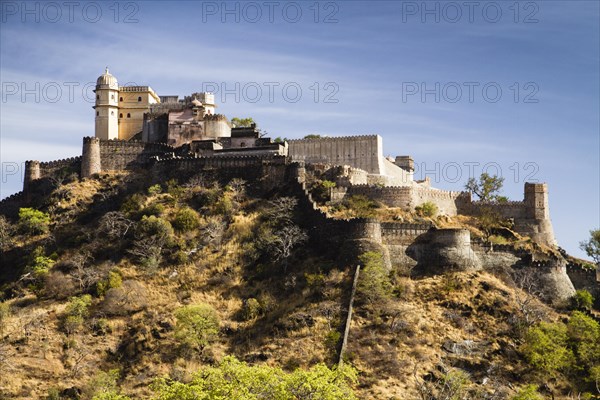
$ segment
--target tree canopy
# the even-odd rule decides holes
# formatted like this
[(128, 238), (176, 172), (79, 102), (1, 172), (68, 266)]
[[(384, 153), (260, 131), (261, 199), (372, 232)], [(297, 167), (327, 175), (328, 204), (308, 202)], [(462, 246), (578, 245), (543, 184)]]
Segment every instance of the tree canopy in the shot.
[(248, 117), (244, 118), (235, 117), (231, 119), (231, 123), (237, 127), (251, 127), (251, 125), (255, 123), (252, 117)]
[(472, 177), (466, 182), (465, 189), (473, 194), (477, 195), (481, 201), (507, 201), (506, 197), (498, 195), (503, 185), (504, 177), (492, 176), (487, 173), (482, 173), (478, 179)]
[(590, 230), (590, 238), (586, 241), (580, 242), (580, 248), (590, 257), (597, 263), (600, 263), (600, 229), (595, 230)]

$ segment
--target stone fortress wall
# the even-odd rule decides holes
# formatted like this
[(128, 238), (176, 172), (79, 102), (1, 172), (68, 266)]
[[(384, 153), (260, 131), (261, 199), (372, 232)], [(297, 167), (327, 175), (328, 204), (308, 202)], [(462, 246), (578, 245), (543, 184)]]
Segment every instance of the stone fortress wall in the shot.
[[(304, 219), (304, 225), (309, 229), (311, 237), (323, 248), (340, 248), (342, 254), (354, 255), (354, 260), (345, 259), (341, 260), (356, 264), (356, 257), (365, 251), (378, 251), (384, 256), (384, 262), (388, 267), (411, 271), (417, 274), (435, 273), (450, 269), (459, 270), (473, 270), (505, 268), (517, 275), (528, 271), (534, 273), (538, 282), (536, 289), (547, 302), (563, 301), (573, 295), (575, 290), (567, 272), (567, 267), (564, 262), (558, 259), (549, 259), (537, 260), (534, 253), (507, 245), (493, 247), (472, 239), (469, 231), (465, 229), (437, 229), (430, 223), (409, 223), (381, 222), (371, 219), (336, 220), (329, 218), (317, 205), (307, 188), (305, 167), (300, 163), (290, 165), (293, 171), (289, 175), (294, 184), (295, 191)], [(590, 286), (597, 287), (594, 280)]]
[(395, 185), (413, 185), (412, 174), (399, 167), (384, 157), (382, 139), (380, 135), (365, 135), (361, 136), (329, 137), (310, 139), (296, 139), (288, 140), (288, 154), (293, 161), (344, 166), (346, 165), (366, 172), (367, 183), (372, 184)]
[[(337, 220), (328, 217), (313, 200), (307, 188), (307, 163), (294, 161), (284, 155), (232, 155), (225, 153), (208, 157), (177, 157), (175, 148), (165, 144), (84, 138), (82, 157), (47, 163), (29, 162), (24, 187), (25, 194), (29, 183), (66, 167), (80, 167), (82, 178), (101, 172), (144, 168), (159, 179), (191, 175), (201, 172), (212, 172), (225, 181), (234, 178), (241, 178), (258, 185), (263, 192), (286, 186), (298, 197), (304, 226), (310, 231), (310, 235), (320, 246), (345, 249), (340, 253), (357, 255), (365, 251), (374, 250), (383, 253), (387, 266), (418, 271), (426, 266), (429, 270), (455, 268), (478, 270), (501, 264), (510, 268), (537, 268), (536, 273), (544, 283), (543, 291), (550, 300), (564, 299), (572, 294), (573, 286), (567, 276), (566, 266), (555, 260), (546, 260), (534, 265), (534, 256), (506, 247), (488, 248), (471, 240), (469, 231), (458, 229), (437, 229), (428, 223), (385, 223), (367, 219)], [(542, 231), (539, 221), (548, 220), (547, 186), (536, 184), (526, 184), (524, 201), (501, 204), (484, 204), (473, 202), (468, 194), (442, 191), (418, 185), (406, 187), (390, 187), (363, 184), (346, 186), (346, 193), (362, 194), (409, 209), (426, 201), (434, 201), (448, 216), (463, 213), (475, 215), (485, 207), (496, 207), (504, 217), (519, 218), (526, 221)], [(347, 182), (365, 181), (369, 174), (358, 168), (346, 166), (336, 166), (340, 172), (340, 183)], [(23, 201), (22, 192), (0, 203), (0, 213), (6, 204)], [(574, 277), (581, 275), (581, 271), (570, 268)]]

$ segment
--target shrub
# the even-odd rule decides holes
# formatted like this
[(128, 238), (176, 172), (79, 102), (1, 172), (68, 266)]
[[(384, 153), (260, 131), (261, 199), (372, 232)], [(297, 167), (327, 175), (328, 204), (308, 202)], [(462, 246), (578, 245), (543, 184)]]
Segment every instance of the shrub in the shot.
[(147, 191), (149, 195), (153, 195), (160, 194), (162, 191), (160, 184), (157, 184), (150, 186)]
[(328, 180), (323, 180), (315, 184), (312, 189), (312, 194), (315, 200), (322, 203), (330, 200), (330, 193), (331, 189), (336, 187), (336, 183)]
[(166, 239), (173, 235), (173, 228), (169, 222), (159, 217), (153, 216), (144, 216), (141, 221), (140, 220), (136, 226), (136, 236), (141, 237), (158, 236), (158, 237)]
[(382, 254), (375, 252), (366, 252), (359, 257), (359, 261), (363, 267), (361, 268), (357, 287), (357, 295), (360, 300), (368, 304), (372, 304), (388, 300), (391, 296), (393, 288), (389, 277), (384, 265)]
[(147, 305), (148, 295), (148, 291), (142, 283), (132, 280), (126, 280), (120, 287), (112, 288), (107, 291), (101, 306), (103, 312), (109, 315), (126, 315), (143, 310)]
[(158, 400), (203, 399), (271, 399), (285, 400), (302, 399), (336, 399), (353, 400), (357, 398), (352, 391), (351, 386), (357, 382), (356, 371), (351, 367), (345, 364), (338, 368), (330, 369), (321, 363), (307, 370), (297, 369), (292, 373), (285, 373), (279, 368), (262, 365), (250, 366), (231, 356), (226, 356), (218, 366), (214, 367), (207, 366), (200, 369), (189, 384), (163, 379), (157, 380), (152, 386)]
[(37, 279), (45, 277), (49, 271), (55, 264), (55, 260), (50, 257), (45, 256), (44, 247), (38, 246), (31, 255), (31, 259), (25, 270), (26, 273), (31, 273), (33, 277)]
[(87, 294), (79, 297), (71, 297), (67, 306), (63, 322), (63, 328), (67, 334), (71, 334), (82, 326), (85, 319), (89, 314), (89, 307), (92, 302), (91, 295)]
[(434, 217), (438, 212), (438, 206), (431, 202), (426, 202), (414, 208), (417, 214), (418, 215), (422, 217)]
[(163, 205), (159, 203), (153, 203), (143, 208), (141, 212), (141, 216), (154, 216), (159, 217), (164, 214), (165, 209), (164, 205)]
[(122, 277), (118, 271), (109, 271), (107, 278), (96, 283), (96, 292), (98, 296), (104, 296), (109, 289), (121, 287), (122, 283)]
[(214, 308), (207, 304), (196, 304), (182, 307), (175, 311), (175, 315), (177, 322), (175, 333), (176, 338), (185, 346), (194, 349), (202, 350), (217, 337), (219, 330), (219, 319)]
[(19, 213), (19, 227), (22, 232), (30, 234), (41, 234), (49, 232), (50, 217), (47, 213), (31, 208), (20, 208)]
[(349, 209), (353, 211), (358, 217), (369, 218), (375, 216), (375, 211), (378, 207), (377, 203), (367, 197), (363, 195), (353, 195), (344, 200), (344, 205)]
[(586, 310), (590, 311), (593, 307), (594, 299), (591, 293), (584, 289), (582, 290), (577, 290), (575, 294), (572, 298), (572, 304), (574, 309), (582, 310)]
[(551, 323), (542, 322), (531, 327), (526, 331), (522, 351), (530, 364), (537, 369), (550, 373), (567, 368), (572, 365), (574, 358), (573, 352), (567, 346), (567, 327), (562, 323)]
[(538, 388), (536, 385), (530, 384), (520, 389), (516, 395), (511, 398), (511, 400), (542, 400), (545, 398), (537, 392)]
[(341, 336), (340, 332), (336, 330), (331, 330), (326, 334), (325, 339), (325, 345), (331, 352), (335, 352), (337, 349), (338, 343), (340, 342)]
[(122, 212), (131, 218), (137, 216), (141, 209), (143, 208), (144, 198), (141, 194), (137, 193), (127, 198), (122, 204), (120, 210)]
[(258, 300), (254, 298), (249, 298), (244, 301), (242, 308), (242, 318), (247, 321), (257, 318), (261, 314), (262, 308)]
[(91, 381), (87, 384), (86, 392), (92, 400), (129, 400), (129, 397), (120, 394), (120, 391), (117, 383), (120, 373), (118, 369), (114, 369), (107, 372), (101, 371), (97, 373)]
[(600, 324), (592, 318), (579, 311), (574, 311), (567, 325), (567, 330), (570, 341), (573, 345), (577, 360), (577, 366), (583, 369), (586, 375), (590, 377), (594, 381), (594, 368), (600, 367)]
[(178, 210), (172, 222), (173, 227), (180, 232), (186, 232), (199, 228), (200, 222), (197, 212), (187, 206)]
[(234, 204), (231, 198), (227, 194), (222, 194), (220, 198), (217, 201), (214, 206), (214, 212), (221, 215), (226, 216), (230, 216), (234, 211)]
[(55, 299), (62, 300), (75, 295), (80, 290), (72, 276), (63, 273), (59, 271), (51, 271), (44, 277), (44, 294)]

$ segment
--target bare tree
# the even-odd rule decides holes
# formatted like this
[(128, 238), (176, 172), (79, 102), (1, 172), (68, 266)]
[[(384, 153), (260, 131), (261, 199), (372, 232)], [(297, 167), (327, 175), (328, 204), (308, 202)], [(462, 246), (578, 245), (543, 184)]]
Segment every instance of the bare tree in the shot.
[(525, 268), (513, 273), (513, 279), (516, 288), (520, 289), (515, 292), (515, 300), (518, 306), (519, 311), (519, 315), (512, 317), (518, 329), (526, 328), (544, 319), (545, 315), (544, 311), (537, 303), (537, 299), (541, 294), (537, 288), (535, 269), (529, 268)]
[(292, 223), (294, 209), (296, 208), (298, 201), (295, 197), (281, 197), (268, 202), (268, 207), (264, 215), (269, 218), (272, 222), (276, 223), (285, 224)]
[(72, 269), (71, 275), (78, 285), (80, 290), (85, 291), (87, 290), (99, 280), (99, 271), (89, 265), (93, 258), (89, 252), (84, 251), (79, 253), (78, 253), (71, 257), (68, 262)]
[(211, 244), (217, 247), (221, 245), (222, 240), (227, 227), (227, 223), (222, 217), (218, 216), (211, 216), (207, 218), (207, 223), (202, 229), (204, 240), (206, 244)]
[(266, 247), (269, 249), (269, 253), (274, 257), (275, 261), (279, 261), (283, 262), (284, 272), (287, 272), (288, 262), (294, 248), (308, 240), (308, 236), (305, 231), (296, 225), (290, 224), (285, 226), (269, 235), (264, 238)]
[(166, 239), (158, 235), (152, 235), (154, 236), (144, 237), (136, 240), (132, 248), (127, 251), (146, 266), (152, 268), (157, 267), (161, 262), (163, 249), (166, 243)]
[(236, 202), (239, 202), (243, 200), (246, 192), (246, 183), (243, 179), (235, 178), (231, 180), (227, 186), (232, 194), (233, 198)]
[[(424, 380), (419, 378), (417, 372), (417, 365), (415, 365), (413, 372), (414, 377), (421, 400), (447, 400), (464, 399), (467, 391), (467, 386), (470, 381), (468, 374), (461, 370), (451, 369), (446, 371), (443, 377), (429, 381)], [(446, 369), (442, 364), (442, 369)]]
[(113, 211), (105, 214), (100, 220), (97, 232), (101, 235), (105, 235), (109, 239), (120, 239), (124, 238), (134, 225), (134, 221), (127, 218), (124, 213), (117, 211)]

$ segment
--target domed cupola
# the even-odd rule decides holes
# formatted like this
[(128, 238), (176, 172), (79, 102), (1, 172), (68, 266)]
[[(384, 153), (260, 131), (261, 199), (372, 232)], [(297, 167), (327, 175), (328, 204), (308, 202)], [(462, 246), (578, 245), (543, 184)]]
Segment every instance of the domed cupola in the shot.
[(96, 87), (96, 89), (109, 89), (118, 90), (118, 83), (116, 77), (109, 73), (108, 67), (106, 67), (105, 71), (102, 75), (98, 77)]

